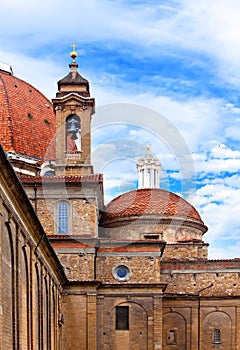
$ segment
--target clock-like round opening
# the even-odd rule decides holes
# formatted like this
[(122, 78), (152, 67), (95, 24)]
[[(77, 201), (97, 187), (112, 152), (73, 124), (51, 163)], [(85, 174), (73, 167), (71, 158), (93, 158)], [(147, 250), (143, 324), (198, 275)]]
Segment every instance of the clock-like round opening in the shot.
[(122, 281), (123, 282), (129, 280), (131, 273), (131, 272), (128, 266), (124, 265), (119, 265), (113, 268), (113, 275), (118, 281)]

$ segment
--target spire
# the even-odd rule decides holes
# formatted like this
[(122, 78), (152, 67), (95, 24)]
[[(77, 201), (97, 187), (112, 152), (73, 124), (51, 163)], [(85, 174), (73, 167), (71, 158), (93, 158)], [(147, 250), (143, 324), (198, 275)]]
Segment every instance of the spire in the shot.
[(77, 55), (76, 48), (76, 44), (74, 43), (72, 43), (72, 50), (70, 54), (71, 59), (72, 57), (72, 61), (69, 65), (70, 71), (71, 71), (72, 79), (76, 79), (76, 77), (78, 70), (78, 64), (76, 62)]
[(82, 175), (93, 174), (93, 168), (91, 162), (91, 120), (95, 110), (95, 99), (90, 97), (89, 88), (89, 82), (78, 73), (78, 65), (76, 62), (77, 55), (76, 48), (76, 44), (72, 44), (72, 50), (70, 54), (72, 61), (69, 65), (70, 71), (67, 76), (62, 79), (58, 82), (58, 91), (55, 99), (52, 100), (56, 116), (56, 127), (57, 131), (56, 136), (56, 156), (55, 173), (57, 176), (66, 175)]
[(144, 188), (159, 188), (160, 186), (160, 169), (161, 165), (157, 157), (154, 157), (151, 151), (150, 145), (149, 144), (146, 148), (146, 152), (145, 156), (139, 159), (137, 164), (138, 176), (138, 187), (139, 189)]
[(70, 46), (72, 46), (72, 50), (70, 54), (72, 61), (69, 65), (70, 71), (68, 75), (62, 79), (58, 81), (58, 90), (57, 97), (61, 97), (70, 93), (71, 92), (77, 93), (79, 95), (83, 97), (90, 97), (89, 86), (89, 82), (79, 74), (78, 69), (78, 64), (76, 61), (77, 55), (78, 57), (76, 50), (76, 44), (74, 43)]

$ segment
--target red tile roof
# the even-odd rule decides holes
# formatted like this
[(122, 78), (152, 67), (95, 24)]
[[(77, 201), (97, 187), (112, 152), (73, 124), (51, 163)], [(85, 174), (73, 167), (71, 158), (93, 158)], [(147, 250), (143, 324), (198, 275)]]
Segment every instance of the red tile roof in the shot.
[(103, 213), (102, 219), (103, 223), (109, 220), (126, 217), (148, 215), (153, 215), (176, 216), (186, 217), (199, 220), (201, 221), (201, 217), (195, 208), (189, 203), (185, 200), (179, 196), (171, 192), (161, 189), (139, 189), (131, 191), (119, 196), (111, 201), (108, 205), (105, 213)]
[(6, 72), (0, 70), (0, 142), (2, 145), (5, 152), (14, 151), (19, 154), (27, 156), (41, 159), (45, 158), (49, 144), (55, 137), (55, 116), (51, 102), (34, 87), (20, 79)]
[(27, 176), (21, 175), (19, 176), (19, 180), (23, 183), (69, 183), (90, 182), (94, 183), (99, 182), (103, 182), (103, 175), (101, 174), (90, 174), (92, 175), (72, 176), (48, 176), (44, 177), (38, 176)]

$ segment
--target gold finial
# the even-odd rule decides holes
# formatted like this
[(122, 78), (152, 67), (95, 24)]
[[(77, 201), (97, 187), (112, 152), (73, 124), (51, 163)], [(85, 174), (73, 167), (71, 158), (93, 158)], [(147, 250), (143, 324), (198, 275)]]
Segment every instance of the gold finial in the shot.
[(150, 154), (151, 152), (150, 145), (149, 145), (145, 148), (147, 148), (147, 154)]
[(72, 49), (72, 53), (71, 51), (70, 56), (73, 60), (75, 63), (75, 60), (77, 56), (76, 47), (77, 47), (76, 43), (72, 43), (71, 45)]

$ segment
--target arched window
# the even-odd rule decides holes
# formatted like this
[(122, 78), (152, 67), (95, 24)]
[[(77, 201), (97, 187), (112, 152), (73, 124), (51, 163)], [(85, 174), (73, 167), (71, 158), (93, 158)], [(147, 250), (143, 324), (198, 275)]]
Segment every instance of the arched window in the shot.
[(213, 336), (213, 343), (221, 343), (221, 333), (220, 329), (214, 329)]
[(57, 203), (57, 233), (69, 233), (69, 203), (65, 201), (62, 201)]

